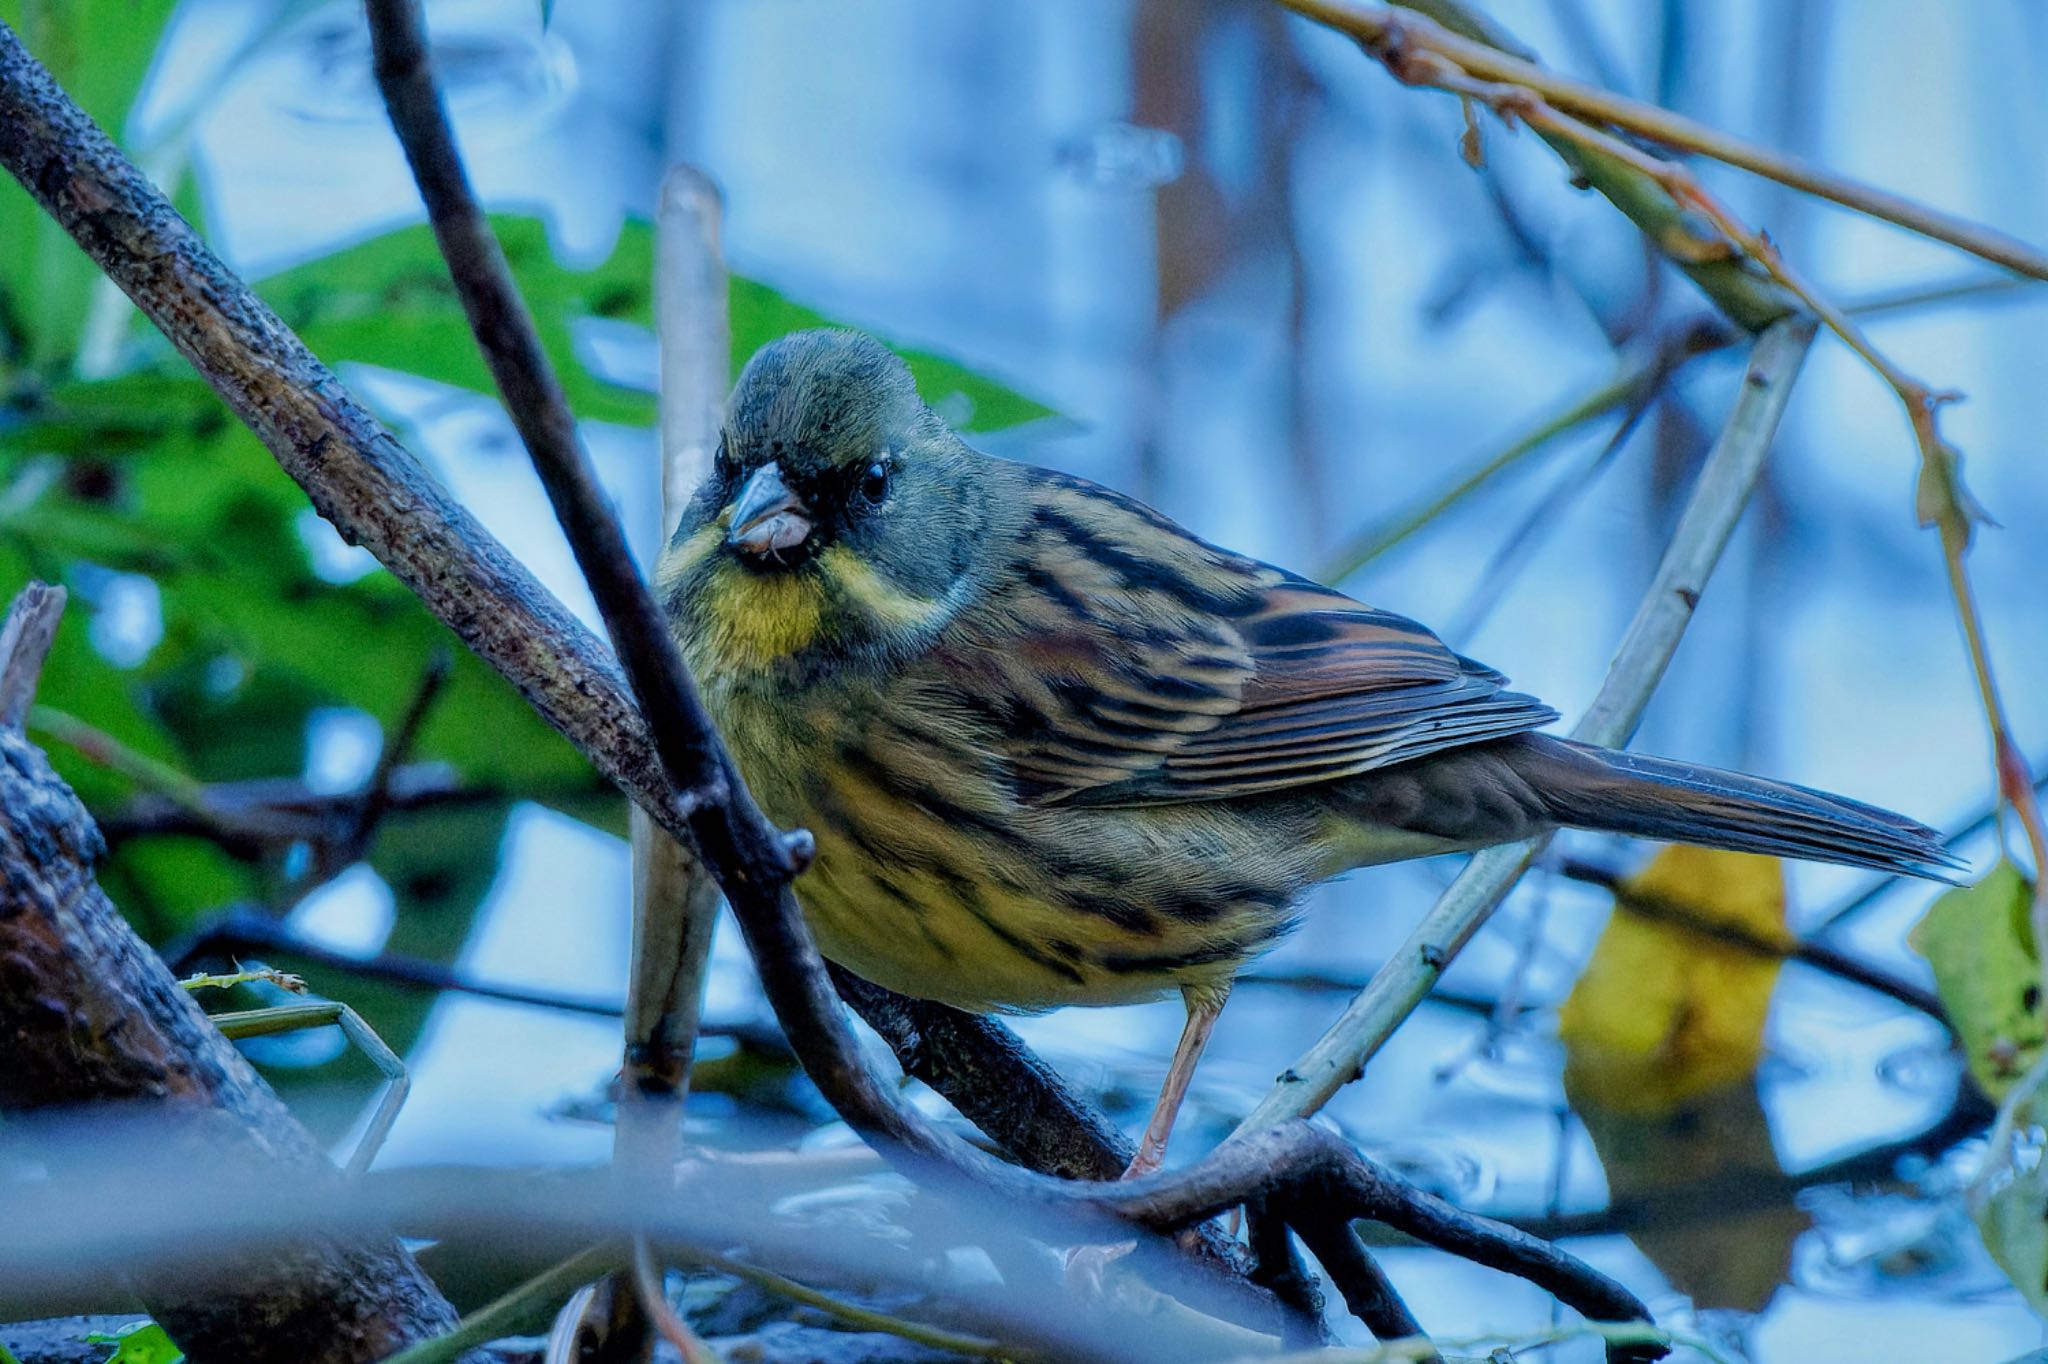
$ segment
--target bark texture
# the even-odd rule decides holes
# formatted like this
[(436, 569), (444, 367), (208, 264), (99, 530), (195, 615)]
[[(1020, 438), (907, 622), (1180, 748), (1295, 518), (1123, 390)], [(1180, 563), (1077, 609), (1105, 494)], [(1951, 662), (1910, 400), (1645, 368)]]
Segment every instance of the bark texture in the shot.
[[(17, 731), (0, 726), (0, 1109), (29, 1135), (32, 1148), (57, 1169), (80, 1134), (68, 1124), (48, 1129), (63, 1142), (35, 1143), (36, 1116), (60, 1117), (85, 1105), (126, 1100), (133, 1121), (150, 1123), (152, 1158), (169, 1161), (266, 1161), (308, 1182), (342, 1178), (324, 1153), (111, 905), (92, 875), (104, 846), (97, 828), (46, 758)], [(140, 1297), (195, 1364), (359, 1364), (452, 1328), (454, 1311), (393, 1237), (350, 1240), (311, 1236), (229, 1261), (194, 1265), (172, 1255), (134, 1279)], [(93, 1209), (89, 1215), (118, 1217), (119, 1209)]]

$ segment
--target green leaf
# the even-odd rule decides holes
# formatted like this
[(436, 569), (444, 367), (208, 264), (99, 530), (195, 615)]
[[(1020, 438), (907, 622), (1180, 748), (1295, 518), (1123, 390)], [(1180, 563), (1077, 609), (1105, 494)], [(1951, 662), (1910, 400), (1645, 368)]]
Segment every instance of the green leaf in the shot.
[[(146, 77), (177, 0), (0, 0), (0, 18), (19, 31), (25, 45), (96, 122), (119, 137)], [(9, 331), (25, 332), (25, 362), (50, 371), (70, 362), (85, 325), (90, 296), (99, 274), (89, 259), (10, 176), (0, 179), (0, 272), (0, 360), (5, 360)]]
[(0, 1341), (0, 1364), (22, 1364), (18, 1358), (4, 1343)]
[[(574, 795), (593, 784), (588, 768), (503, 679), (469, 653), (398, 582), (380, 570), (343, 584), (318, 577), (298, 529), (308, 501), (257, 441), (195, 380), (141, 373), (56, 389), (30, 429), (16, 428), (0, 444), (16, 455), (66, 453), (82, 462), (36, 499), (1, 523), (0, 586), (35, 576), (64, 580), (79, 560), (146, 573), (159, 588), (164, 636), (140, 669), (116, 669), (89, 644), (90, 610), (69, 611), (45, 680), (44, 700), (105, 730), (125, 745), (207, 781), (294, 774), (304, 766), (307, 717), (319, 707), (352, 706), (389, 725), (403, 713), (435, 651), (451, 651), (455, 666), (419, 738), (415, 758), (448, 760), (465, 780), (545, 799)], [(128, 794), (127, 783), (61, 752), (52, 756), (90, 805), (103, 809)], [(208, 874), (192, 884), (219, 887), (224, 878)]]
[(104, 1333), (90, 1333), (85, 1338), (89, 1343), (110, 1344), (116, 1347), (104, 1364), (179, 1364), (185, 1357), (160, 1326), (153, 1322), (138, 1322), (111, 1335)]
[(2043, 1054), (2044, 1034), (2040, 994), (2040, 969), (2029, 917), (2033, 885), (2012, 863), (2003, 861), (1977, 884), (1949, 891), (1938, 898), (1908, 936), (1911, 946), (1927, 959), (1934, 972), (1937, 992), (1962, 1044), (1973, 1079), (1989, 1098), (2002, 1099)]
[[(350, 361), (382, 366), (481, 393), (495, 392), (429, 229), (417, 224), (388, 232), (261, 281), (259, 290), (329, 365)], [(501, 212), (490, 217), (573, 409), (581, 418), (644, 425), (654, 421), (653, 395), (602, 379), (587, 368), (574, 341), (574, 324), (584, 318), (653, 327), (654, 239), (649, 223), (628, 219), (607, 257), (585, 269), (557, 261), (540, 219)], [(954, 361), (922, 350), (900, 349), (928, 402), (966, 411), (959, 422), (966, 431), (995, 430), (1053, 414), (1051, 409)], [(837, 324), (762, 283), (736, 276), (729, 283), (734, 373), (762, 344), (793, 331)]]
[[(371, 364), (481, 393), (496, 392), (429, 228), (422, 223), (390, 231), (259, 281), (258, 290), (324, 362)], [(588, 269), (573, 269), (556, 260), (541, 219), (500, 213), (490, 219), (571, 406), (580, 418), (647, 426), (654, 420), (654, 396), (601, 379), (584, 365), (574, 340), (574, 323), (587, 317), (651, 324), (652, 233), (645, 223), (628, 222), (609, 257)]]

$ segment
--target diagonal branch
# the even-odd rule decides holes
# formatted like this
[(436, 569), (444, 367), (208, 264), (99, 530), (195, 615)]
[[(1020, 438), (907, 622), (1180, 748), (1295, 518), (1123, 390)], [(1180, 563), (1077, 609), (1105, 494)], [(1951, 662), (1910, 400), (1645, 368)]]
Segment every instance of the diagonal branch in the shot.
[[(1861, 358), (1895, 394), (1907, 414), (1921, 465), (1916, 505), (1922, 524), (1938, 529), (1946, 573), (1989, 733), (1994, 785), (2001, 805), (2018, 818), (2035, 866), (2031, 912), (2036, 934), (2048, 932), (2048, 831), (2024, 754), (2015, 740), (1992, 666), (1981, 612), (1965, 560), (1978, 522), (1988, 519), (1961, 479), (1961, 455), (1940, 434), (1939, 410), (1962, 395), (1936, 389), (1911, 375), (1876, 348), (1852, 318), (1795, 271), (1764, 232), (1749, 228), (1683, 165), (1643, 152), (1590, 118), (1651, 132), (1612, 113), (1646, 108), (1616, 96), (1588, 99), (1588, 87), (1556, 80), (1534, 63), (1501, 52), (1507, 40), (1455, 0), (1407, 0), (1467, 30), (1468, 36), (1454, 34), (1430, 20), (1331, 5), (1318, 0), (1286, 1), (1354, 35), (1398, 80), (1441, 89), (1486, 104), (1506, 123), (1519, 118), (1575, 166), (1589, 156), (1654, 189), (1670, 203), (1701, 217), (1719, 241), (1721, 253), (1751, 264), (1820, 320)], [(2048, 279), (2048, 262), (2019, 244), (2003, 238), (2004, 254), (1979, 252), (2022, 272)], [(1703, 278), (1700, 282), (1738, 322), (1740, 298), (1724, 298)], [(2041, 980), (2048, 987), (2048, 960)]]
[[(674, 642), (642, 580), (578, 439), (575, 420), (499, 244), (470, 186), (430, 67), (419, 0), (367, 0), (377, 80), (429, 214), (430, 222), (459, 299), (514, 425), (527, 449), (609, 631), (664, 769), (688, 809), (694, 800), (715, 799), (725, 777), (723, 755), (707, 726), (690, 722), (699, 707)], [(774, 860), (788, 873), (790, 858), (779, 850)]]
[[(1758, 339), (1729, 419), (1700, 473), (1654, 579), (1646, 591), (1596, 698), (1572, 733), (1575, 738), (1608, 746), (1626, 743), (1665, 670), (1758, 476), (1815, 330), (1811, 319), (1797, 318), (1775, 324)], [(1240, 1131), (1316, 1112), (1356, 1075), (1428, 993), (1446, 967), (1506, 896), (1545, 840), (1489, 848), (1475, 855), (1403, 945), (1323, 1036), (1291, 1066), (1241, 1126)]]

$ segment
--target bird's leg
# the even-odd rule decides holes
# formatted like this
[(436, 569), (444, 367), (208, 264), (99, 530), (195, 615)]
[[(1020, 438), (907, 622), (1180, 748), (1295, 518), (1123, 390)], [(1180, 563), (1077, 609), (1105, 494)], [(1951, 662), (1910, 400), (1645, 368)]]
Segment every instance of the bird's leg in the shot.
[(1213, 986), (1184, 986), (1183, 995), (1187, 1017), (1171, 1063), (1137, 1151), (1121, 1178), (1130, 1179), (1154, 1172), (1162, 1165), (1171, 1133), (1193, 1075), (1229, 993), (1228, 981), (1220, 989)]

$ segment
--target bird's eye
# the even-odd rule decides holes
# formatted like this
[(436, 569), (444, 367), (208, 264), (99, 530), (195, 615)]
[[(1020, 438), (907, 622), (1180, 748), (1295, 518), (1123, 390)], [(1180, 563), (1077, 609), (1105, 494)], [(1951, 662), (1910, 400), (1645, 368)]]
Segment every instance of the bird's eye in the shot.
[(884, 458), (870, 463), (862, 474), (858, 487), (859, 496), (869, 504), (880, 504), (887, 495), (891, 470), (889, 462)]

